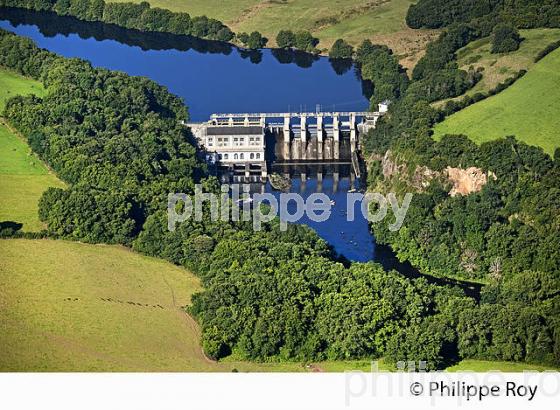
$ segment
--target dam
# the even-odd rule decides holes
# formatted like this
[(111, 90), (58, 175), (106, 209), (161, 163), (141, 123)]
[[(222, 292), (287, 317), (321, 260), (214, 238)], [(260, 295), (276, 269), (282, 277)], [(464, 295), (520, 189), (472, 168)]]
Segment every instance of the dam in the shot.
[(378, 119), (387, 112), (389, 102), (384, 102), (378, 105), (378, 110), (373, 112), (317, 112), (281, 113), (226, 113), (212, 114), (207, 122), (184, 124), (191, 129), (199, 144), (205, 150), (208, 163), (215, 165), (220, 175), (231, 175), (236, 182), (255, 182), (267, 180), (269, 164), (295, 163), (300, 164), (352, 164), (355, 173), (359, 178), (359, 168), (357, 158), (360, 137), (376, 126)]

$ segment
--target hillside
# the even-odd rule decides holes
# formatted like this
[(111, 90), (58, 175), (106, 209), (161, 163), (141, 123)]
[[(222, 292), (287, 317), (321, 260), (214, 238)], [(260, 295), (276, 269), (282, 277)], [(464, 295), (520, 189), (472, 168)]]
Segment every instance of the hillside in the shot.
[[(378, 43), (387, 44), (402, 58), (403, 66), (412, 67), (425, 46), (436, 35), (434, 30), (412, 30), (405, 25), (405, 18), (408, 7), (416, 0), (327, 0), (319, 2), (310, 0), (234, 0), (225, 2), (218, 0), (195, 0), (186, 2), (178, 0), (152, 0), (148, 2), (154, 7), (161, 7), (176, 11), (185, 11), (193, 15), (205, 15), (221, 20), (236, 32), (244, 32), (259, 31), (269, 38), (269, 46), (273, 45), (277, 33), (282, 29), (299, 30), (308, 30), (321, 40), (319, 48), (329, 48), (337, 38), (343, 38), (356, 46), (366, 38)], [(131, 0), (112, 0), (116, 2), (122, 2)], [(142, 0), (132, 0), (137, 3)]]
[(200, 289), (199, 281), (189, 272), (159, 260), (138, 255), (122, 247), (94, 245), (48, 240), (0, 240), (0, 288), (2, 305), (0, 321), (3, 330), (0, 334), (0, 371), (22, 370), (31, 371), (84, 371), (117, 370), (124, 371), (205, 370), (213, 367), (205, 358), (198, 344), (199, 330), (195, 322), (182, 311), (181, 307), (188, 304), (192, 294)]
[[(0, 119), (0, 180), (0, 185), (2, 189), (0, 196), (0, 221), (11, 221), (23, 224), (23, 231), (36, 231), (42, 229), (43, 225), (38, 218), (38, 201), (44, 191), (49, 187), (60, 187), (65, 185), (57, 178), (47, 168), (31, 151), (25, 142), (20, 138)], [(0, 112), (2, 111), (6, 100), (12, 96), (19, 94), (23, 95), (32, 93), (43, 96), (44, 90), (41, 83), (18, 75), (0, 68)]]
[[(503, 54), (494, 54), (490, 53), (491, 45), (491, 37), (486, 37), (474, 41), (457, 51), (457, 61), (459, 68), (467, 71), (472, 67), (476, 70), (482, 70), (482, 79), (473, 87), (461, 96), (448, 100), (460, 100), (466, 95), (473, 95), (480, 92), (487, 92), (508, 79), (513, 77), (521, 70), (530, 70), (535, 64), (534, 59), (547, 45), (560, 40), (560, 29), (541, 28), (541, 29), (519, 30), (523, 39), (518, 50)], [(443, 100), (433, 104), (437, 106), (443, 105), (447, 100)]]
[[(0, 371), (216, 371), (229, 372), (235, 369), (242, 371), (330, 371), (339, 372), (352, 369), (369, 370), (369, 361), (324, 362), (309, 366), (294, 362), (280, 363), (252, 363), (231, 358), (223, 362), (214, 362), (205, 357), (200, 346), (200, 327), (183, 309), (190, 301), (191, 295), (201, 289), (199, 280), (188, 271), (158, 259), (140, 255), (120, 246), (92, 245), (74, 242), (47, 240), (2, 239), (0, 243), (0, 307)], [(382, 362), (379, 369), (387, 369)]]
[(45, 91), (43, 85), (39, 82), (22, 76), (13, 72), (0, 67), (0, 116), (4, 109), (6, 100), (16, 95), (25, 95), (34, 94), (38, 96), (43, 96)]
[(560, 139), (558, 132), (560, 125), (560, 76), (558, 69), (560, 65), (560, 48), (533, 66), (527, 74), (510, 87), (497, 95), (477, 103), (452, 115), (434, 128), (436, 139), (445, 134), (465, 134), (478, 143), (510, 135), (514, 135), (519, 139), (531, 145), (541, 146), (547, 153), (553, 154), (555, 148), (560, 147)]

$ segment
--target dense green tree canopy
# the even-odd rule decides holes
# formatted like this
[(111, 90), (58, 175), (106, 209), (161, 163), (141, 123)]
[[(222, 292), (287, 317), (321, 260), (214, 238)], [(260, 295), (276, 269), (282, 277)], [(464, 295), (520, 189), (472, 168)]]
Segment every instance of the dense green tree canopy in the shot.
[(278, 47), (283, 48), (290, 48), (295, 47), (296, 43), (296, 39), (295, 35), (292, 31), (288, 30), (282, 30), (277, 34), (276, 41)]
[(234, 35), (232, 31), (220, 21), (203, 16), (190, 17), (188, 13), (177, 13), (161, 8), (152, 8), (148, 2), (144, 1), (140, 3), (124, 2), (115, 3), (102, 0), (0, 0), (0, 6), (22, 7), (30, 9), (52, 11), (63, 16), (70, 15), (82, 20), (93, 21), (100, 21), (134, 29), (145, 31), (164, 32), (182, 35), (187, 35), (221, 41), (229, 41), (233, 39)]
[(492, 38), (492, 44), (491, 53), (505, 53), (514, 51), (518, 49), (520, 45), (521, 41), (521, 37), (519, 33), (513, 26), (506, 24), (499, 24), (494, 28)]
[(353, 47), (342, 39), (337, 39), (334, 43), (329, 52), (329, 57), (335, 59), (342, 58), (340, 59), (352, 58), (354, 52)]
[(431, 28), (439, 28), (460, 22), (465, 23), (477, 20), (491, 22), (508, 22), (519, 28), (554, 27), (560, 27), (560, 5), (557, 0), (420, 0), (417, 4), (411, 5), (406, 16), (406, 21), (409, 27), (416, 28), (426, 27)]

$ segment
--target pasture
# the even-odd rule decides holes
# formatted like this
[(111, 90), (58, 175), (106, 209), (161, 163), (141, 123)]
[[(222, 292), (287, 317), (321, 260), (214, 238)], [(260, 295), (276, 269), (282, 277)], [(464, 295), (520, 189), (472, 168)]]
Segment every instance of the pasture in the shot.
[(192, 294), (201, 290), (200, 282), (191, 272), (161, 260), (141, 255), (121, 246), (94, 245), (58, 240), (1, 239), (0, 244), (0, 310), (0, 371), (131, 371), (135, 372), (158, 371), (264, 371), (271, 372), (340, 371), (356, 369), (369, 371), (369, 361), (326, 362), (309, 365), (294, 362), (280, 363), (252, 363), (232, 357), (220, 362), (215, 362), (205, 357), (200, 346), (200, 329), (196, 321), (185, 312), (184, 307), (189, 305)]
[[(2, 188), (0, 192), (0, 221), (11, 221), (23, 224), (23, 231), (37, 231), (42, 229), (43, 225), (38, 218), (38, 201), (44, 191), (49, 187), (63, 187), (64, 185), (55, 175), (51, 173), (38, 157), (32, 153), (25, 141), (19, 136), (0, 118), (0, 184)], [(45, 93), (41, 83), (18, 75), (0, 68), (0, 110), (4, 109), (5, 101), (12, 96), (34, 93), (40, 96)]]
[(493, 54), (490, 52), (491, 46), (491, 41), (490, 37), (483, 38), (472, 42), (457, 52), (458, 64), (461, 69), (468, 70), (471, 66), (476, 69), (483, 68), (483, 78), (471, 89), (467, 91), (466, 95), (472, 95), (478, 92), (485, 92), (493, 88), (500, 83), (513, 76), (521, 70), (529, 70), (535, 65), (534, 60), (538, 53), (548, 45), (556, 41), (560, 40), (560, 29), (544, 29), (519, 30), (523, 40), (518, 50), (513, 52), (502, 54)]
[(497, 361), (489, 361), (469, 359), (461, 361), (457, 364), (446, 369), (447, 372), (489, 372), (496, 371), (503, 372), (520, 373), (526, 371), (536, 371), (540, 372), (550, 370), (554, 370), (553, 368), (542, 365), (515, 362)]
[(16, 95), (25, 95), (34, 94), (40, 97), (46, 93), (42, 83), (32, 79), (24, 77), (18, 74), (0, 67), (0, 116), (4, 109), (6, 100)]
[(555, 149), (560, 146), (560, 114), (560, 73), (558, 69), (560, 65), (560, 49), (557, 49), (532, 67), (526, 75), (501, 93), (470, 106), (452, 115), (434, 127), (435, 138), (439, 138), (445, 134), (464, 134), (479, 143), (511, 135), (515, 135), (518, 139), (528, 144), (542, 147), (544, 151), (552, 155)]

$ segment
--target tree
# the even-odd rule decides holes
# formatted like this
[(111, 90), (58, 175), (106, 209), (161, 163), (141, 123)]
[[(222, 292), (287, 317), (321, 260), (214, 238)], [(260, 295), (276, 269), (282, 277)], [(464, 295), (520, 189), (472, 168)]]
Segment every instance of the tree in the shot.
[(410, 326), (401, 328), (389, 341), (385, 358), (390, 363), (395, 364), (398, 362), (414, 362), (416, 366), (420, 366), (420, 362), (425, 362), (425, 370), (433, 371), (442, 369), (456, 361), (458, 357), (456, 347), (456, 339), (457, 335), (448, 319), (439, 314), (425, 319), (419, 324), (414, 324)]
[(101, 21), (103, 17), (104, 7), (105, 9), (105, 1), (103, 0), (91, 0), (87, 15), (87, 19), (93, 21)]
[(215, 40), (227, 42), (232, 40), (234, 38), (234, 34), (229, 27), (224, 26), (217, 32), (215, 36)]
[(236, 34), (237, 39), (244, 45), (246, 46), (248, 44), (249, 40), (249, 34), (248, 34), (245, 32), (240, 32)]
[(295, 34), (295, 47), (300, 50), (304, 51), (311, 52), (315, 51), (315, 48), (319, 42), (318, 38), (313, 37), (309, 31), (300, 31)]
[(329, 52), (329, 57), (333, 59), (347, 59), (352, 58), (354, 52), (353, 47), (342, 39), (337, 39), (334, 43)]
[(70, 0), (57, 0), (57, 1), (53, 9), (58, 14), (62, 16), (68, 15), (71, 4)]
[(89, 0), (71, 0), (70, 3), (69, 14), (74, 16), (80, 19), (87, 19), (90, 5)]
[(264, 47), (269, 40), (262, 36), (260, 32), (255, 31), (250, 34), (243, 32), (237, 34), (238, 40), (246, 47), (253, 50), (259, 49)]
[(288, 30), (281, 30), (278, 34), (276, 38), (276, 42), (279, 48), (291, 48), (295, 46), (296, 40), (295, 34), (292, 31)]
[(506, 53), (514, 51), (518, 49), (522, 40), (519, 33), (517, 29), (510, 25), (506, 24), (500, 24), (495, 27), (493, 32), (492, 39), (492, 44), (491, 53)]
[(169, 28), (172, 33), (183, 35), (190, 35), (192, 32), (192, 22), (189, 14), (184, 12), (179, 13), (174, 13), (169, 22)]
[(149, 8), (144, 11), (141, 16), (139, 23), (143, 30), (161, 32), (169, 31), (170, 27), (170, 22), (173, 16), (172, 12), (168, 10), (159, 8)]

